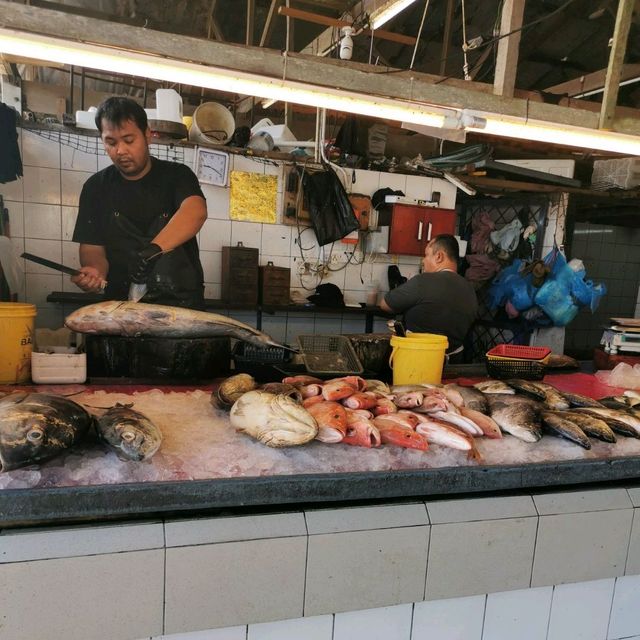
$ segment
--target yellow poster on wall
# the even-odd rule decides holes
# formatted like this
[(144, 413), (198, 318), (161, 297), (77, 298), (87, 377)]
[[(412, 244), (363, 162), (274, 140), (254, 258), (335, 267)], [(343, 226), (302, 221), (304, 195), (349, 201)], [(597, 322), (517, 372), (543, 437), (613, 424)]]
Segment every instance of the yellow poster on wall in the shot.
[(232, 171), (230, 175), (230, 218), (234, 220), (276, 224), (277, 185), (278, 179), (276, 175), (267, 175), (238, 171)]

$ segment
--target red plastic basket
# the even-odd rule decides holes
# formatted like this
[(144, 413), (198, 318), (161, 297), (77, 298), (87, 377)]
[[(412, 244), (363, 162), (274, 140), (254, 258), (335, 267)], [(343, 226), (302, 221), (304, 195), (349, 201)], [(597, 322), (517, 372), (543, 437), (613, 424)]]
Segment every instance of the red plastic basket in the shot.
[(551, 353), (551, 349), (547, 347), (539, 347), (523, 345), (499, 344), (489, 350), (485, 355), (489, 358), (514, 358), (524, 360), (543, 360)]

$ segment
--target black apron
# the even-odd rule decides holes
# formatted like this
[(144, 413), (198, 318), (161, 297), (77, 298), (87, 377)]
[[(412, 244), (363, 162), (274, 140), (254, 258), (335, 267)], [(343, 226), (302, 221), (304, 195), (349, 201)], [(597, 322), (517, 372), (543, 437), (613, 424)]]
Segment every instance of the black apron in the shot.
[[(147, 281), (148, 289), (141, 302), (204, 310), (204, 296), (201, 265), (192, 262), (184, 244), (157, 258)], [(145, 233), (119, 212), (116, 206), (114, 194), (110, 194), (111, 204), (107, 229), (106, 245), (109, 264), (119, 264), (121, 277), (112, 278), (112, 272), (110, 268), (105, 296), (109, 299), (127, 299), (130, 285), (128, 274), (138, 257), (138, 252), (152, 241), (171, 219), (171, 214), (163, 213), (154, 219)]]

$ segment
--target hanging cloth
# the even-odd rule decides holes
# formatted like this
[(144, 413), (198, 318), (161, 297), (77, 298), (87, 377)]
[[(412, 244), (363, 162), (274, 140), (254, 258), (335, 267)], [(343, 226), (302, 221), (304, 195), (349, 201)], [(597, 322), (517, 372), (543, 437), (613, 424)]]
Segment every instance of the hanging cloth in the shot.
[(2, 149), (2, 153), (0, 153), (0, 183), (5, 183), (14, 181), (23, 176), (22, 163), (18, 143), (18, 136), (16, 128), (16, 122), (17, 114), (16, 110), (3, 103), (0, 102), (0, 149)]

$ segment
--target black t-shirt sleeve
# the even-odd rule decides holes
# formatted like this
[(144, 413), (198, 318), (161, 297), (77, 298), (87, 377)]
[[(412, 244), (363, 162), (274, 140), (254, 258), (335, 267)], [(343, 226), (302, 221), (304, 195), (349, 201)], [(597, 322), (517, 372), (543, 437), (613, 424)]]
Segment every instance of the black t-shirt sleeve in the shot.
[(205, 199), (196, 176), (190, 168), (182, 164), (176, 163), (173, 167), (173, 172), (172, 180), (174, 185), (174, 189), (173, 193), (175, 210), (177, 210), (185, 199), (191, 196), (199, 196)]
[(388, 306), (395, 312), (401, 313), (412, 307), (418, 302), (420, 295), (420, 276), (415, 276), (407, 282), (391, 290), (385, 295), (384, 299)]
[(103, 199), (100, 194), (100, 181), (98, 175), (94, 175), (85, 182), (82, 189), (79, 201), (79, 209), (72, 239), (75, 242), (86, 244), (100, 245), (104, 245), (105, 241), (105, 232), (103, 228), (104, 217), (102, 209), (104, 205)]

